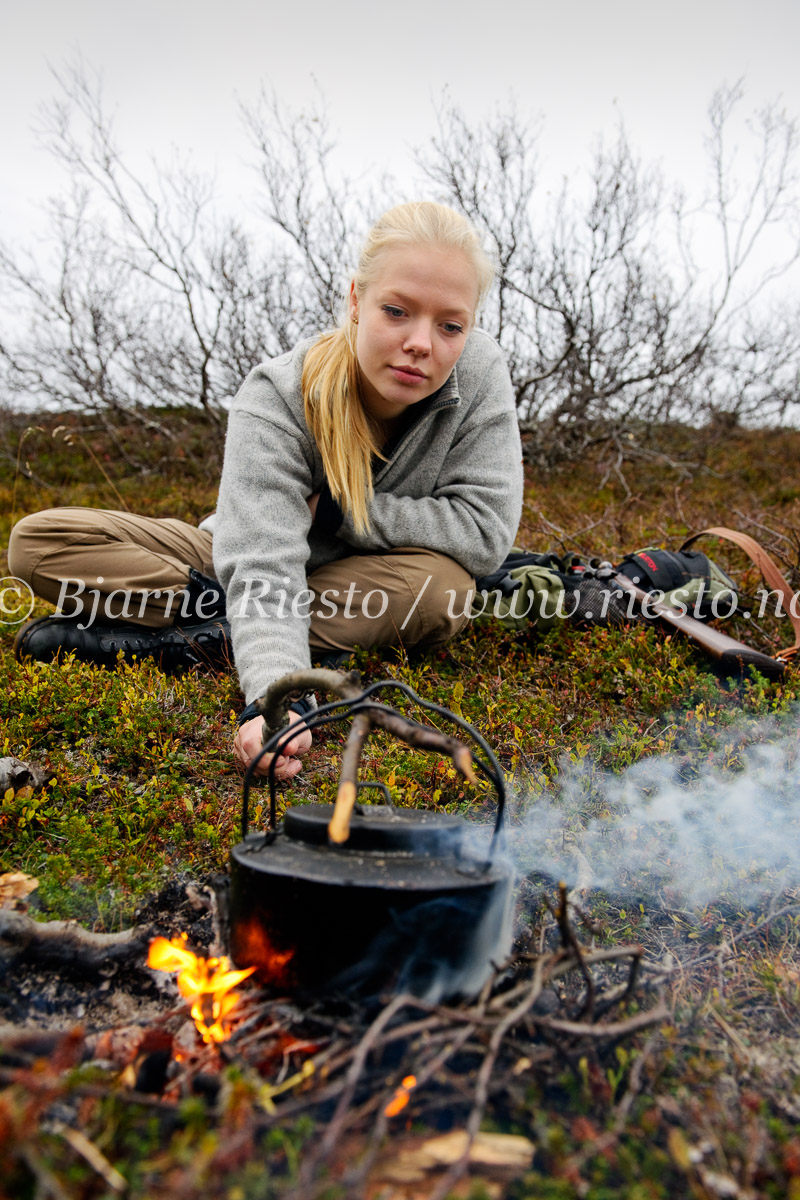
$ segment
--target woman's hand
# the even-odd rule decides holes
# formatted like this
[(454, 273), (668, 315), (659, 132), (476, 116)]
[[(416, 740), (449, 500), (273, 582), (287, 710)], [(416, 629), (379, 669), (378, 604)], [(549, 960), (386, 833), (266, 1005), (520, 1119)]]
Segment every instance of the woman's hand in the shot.
[[(312, 742), (311, 732), (304, 725), (284, 747), (282, 754), (278, 756), (275, 771), (277, 780), (289, 780), (301, 770), (302, 764), (301, 759), (310, 749)], [(239, 727), (234, 742), (234, 752), (236, 760), (246, 768), (262, 747), (263, 718), (259, 716), (246, 722)], [(273, 755), (267, 754), (260, 761), (255, 771), (256, 775), (266, 775)], [(289, 712), (290, 723), (302, 722), (303, 718), (299, 713)]]

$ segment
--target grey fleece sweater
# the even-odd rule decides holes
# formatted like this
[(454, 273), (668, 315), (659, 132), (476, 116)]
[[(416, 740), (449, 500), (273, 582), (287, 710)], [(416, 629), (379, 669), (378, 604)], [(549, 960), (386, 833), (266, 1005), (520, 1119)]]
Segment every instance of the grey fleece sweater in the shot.
[(213, 547), (215, 571), (226, 592), (235, 658), (242, 689), (248, 702), (261, 695), (269, 684), (291, 670), (309, 665), (309, 603), (302, 600), (308, 574), (326, 563), (356, 553), (411, 545), (448, 554), (476, 577), (497, 569), (513, 543), (521, 511), (522, 485), (521, 449), (511, 381), (501, 351), (490, 336), (476, 329), (471, 334), (452, 374), (432, 400), (420, 402), (421, 415), (374, 471), (375, 494), (369, 508), (370, 530), (357, 535), (349, 514), (343, 518), (336, 505), (328, 501), (313, 526), (306, 499), (325, 484), (320, 453), (305, 421), (301, 385), (303, 359), (314, 339), (303, 341), (292, 351), (253, 369), (233, 402), (229, 419)]

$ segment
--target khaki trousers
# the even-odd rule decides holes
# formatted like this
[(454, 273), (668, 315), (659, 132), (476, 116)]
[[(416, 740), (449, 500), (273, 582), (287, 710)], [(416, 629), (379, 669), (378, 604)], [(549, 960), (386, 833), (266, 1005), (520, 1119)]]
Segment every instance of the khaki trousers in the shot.
[[(38, 595), (72, 616), (96, 606), (96, 620), (123, 619), (157, 629), (172, 624), (178, 606), (172, 598), (188, 583), (190, 567), (214, 578), (211, 534), (177, 519), (144, 517), (119, 511), (68, 507), (38, 512), (19, 521), (12, 531), (8, 551), (10, 572), (30, 585)], [(318, 569), (307, 578), (313, 601), (303, 609), (310, 612), (310, 646), (318, 651), (389, 645), (430, 646), (445, 643), (467, 623), (473, 580), (464, 569), (447, 555), (409, 546), (378, 554), (351, 555)]]

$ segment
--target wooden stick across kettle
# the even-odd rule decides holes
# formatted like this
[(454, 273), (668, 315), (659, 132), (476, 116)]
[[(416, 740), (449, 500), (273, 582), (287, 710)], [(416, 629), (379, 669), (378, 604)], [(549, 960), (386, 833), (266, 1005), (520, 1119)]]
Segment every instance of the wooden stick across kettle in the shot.
[[(334, 812), (328, 827), (329, 841), (339, 846), (349, 841), (350, 823), (357, 796), (358, 768), (364, 745), (373, 728), (381, 728), (413, 747), (436, 751), (451, 758), (455, 768), (464, 779), (474, 785), (478, 782), (472, 766), (472, 751), (465, 743), (432, 727), (418, 723), (377, 701), (365, 698), (357, 707), (342, 757), (342, 765)], [(343, 673), (320, 668), (294, 671), (272, 684), (256, 703), (265, 721), (263, 740), (265, 745), (288, 721), (288, 706), (292, 699), (314, 690), (332, 692), (344, 701), (357, 701), (363, 695), (360, 677), (357, 672)]]

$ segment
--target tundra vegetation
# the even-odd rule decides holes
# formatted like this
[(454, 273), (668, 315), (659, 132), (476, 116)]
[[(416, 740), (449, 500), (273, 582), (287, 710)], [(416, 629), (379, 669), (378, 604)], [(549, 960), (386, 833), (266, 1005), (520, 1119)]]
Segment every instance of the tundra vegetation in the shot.
[[(495, 236), (503, 272), (488, 320), (510, 355), (528, 453), (526, 499), (518, 542), (531, 549), (599, 553), (612, 559), (645, 544), (675, 547), (689, 531), (732, 523), (766, 542), (796, 590), (800, 585), (800, 434), (775, 423), (796, 404), (796, 329), (787, 304), (760, 325), (739, 286), (762, 290), (745, 266), (760, 231), (785, 212), (794, 179), (794, 129), (774, 109), (759, 118), (763, 169), (751, 189), (736, 193), (725, 165), (724, 133), (736, 92), (715, 99), (710, 136), (719, 185), (709, 218), (724, 238), (725, 272), (710, 289), (687, 249), (684, 284), (670, 283), (659, 257), (670, 206), (623, 142), (600, 152), (587, 208), (563, 204), (550, 242), (534, 234), (532, 145), (510, 117), (477, 132), (449, 111), (425, 167), (443, 196), (457, 201)], [(6, 338), (0, 536), (24, 513), (56, 504), (92, 504), (196, 520), (213, 507), (225, 399), (255, 359), (279, 351), (331, 313), (355, 223), (368, 201), (329, 180), (324, 126), (265, 108), (247, 114), (264, 171), (265, 214), (285, 235), (264, 267), (247, 235), (232, 225), (210, 229), (202, 184), (187, 173), (161, 178), (158, 195), (126, 172), (93, 89), (74, 77), (48, 128), (77, 186), (54, 210), (62, 236), (58, 286), (51, 288), (37, 265), (3, 260), (31, 308), (32, 330)], [(672, 827), (631, 826), (612, 848), (613, 877), (584, 891), (578, 937), (596, 949), (638, 942), (665, 971), (666, 1018), (656, 1026), (545, 1073), (521, 1058), (512, 1103), (485, 1108), (484, 1129), (527, 1136), (535, 1145), (534, 1163), (503, 1189), (514, 1200), (800, 1197), (800, 875), (783, 861), (797, 844), (797, 820), (776, 774), (773, 800), (759, 793), (751, 809), (755, 842), (773, 803), (786, 805), (789, 842), (731, 872), (707, 843), (700, 863), (714, 886), (700, 903), (668, 884)], [(39, 919), (72, 918), (107, 933), (131, 924), (159, 892), (222, 872), (237, 834), (242, 781), (229, 752), (240, 699), (233, 674), (166, 677), (150, 664), (121, 665), (113, 674), (73, 661), (51, 666), (13, 660), (13, 627), (0, 625), (2, 752), (47, 767), (53, 778), (40, 790), (8, 788), (0, 806), (0, 872), (20, 871), (38, 880), (27, 909)], [(782, 683), (719, 679), (691, 643), (647, 625), (585, 630), (561, 621), (552, 630), (508, 633), (491, 623), (472, 626), (446, 650), (415, 657), (358, 652), (355, 662), (367, 681), (393, 675), (470, 719), (497, 751), (513, 787), (512, 832), (535, 829), (538, 813), (560, 811), (559, 844), (581, 848), (583, 831), (614, 819), (607, 782), (638, 763), (663, 758), (689, 791), (711, 769), (732, 782), (746, 774), (749, 751), (781, 744), (780, 770), (796, 776), (798, 671), (791, 666)], [(228, 1200), (295, 1194), (302, 1164), (323, 1132), (309, 1120), (271, 1115), (257, 1086), (236, 1066), (216, 1065), (224, 1086), (211, 1106), (195, 1095), (173, 1108), (131, 1101), (126, 1083), (73, 1064), (66, 1046), (50, 1060), (0, 1067), (0, 1196), (201, 1195)], [(368, 744), (364, 772), (388, 782), (396, 802), (491, 818), (491, 796), (462, 786), (446, 761), (414, 753), (379, 735)], [(281, 792), (281, 805), (332, 798), (343, 735), (318, 736), (302, 775)], [(519, 889), (518, 945), (534, 949), (548, 924), (556, 881), (525, 861)], [(733, 620), (736, 635), (769, 653), (791, 641), (787, 620)], [(708, 547), (751, 596), (760, 582), (736, 551)], [(18, 995), (13, 963), (0, 948), (2, 989)], [(13, 398), (53, 402), (57, 411), (15, 412)], [(318, 1195), (350, 1195), (333, 1170)], [(421, 1138), (411, 1099), (400, 1136)], [(497, 1195), (488, 1176), (462, 1195)], [(87, 142), (72, 131), (76, 114), (89, 121)], [(352, 1161), (362, 1148), (355, 1136), (341, 1150)], [(303, 1058), (286, 1057), (290, 1078)]]
[[(657, 837), (634, 826), (614, 851), (612, 877), (581, 900), (595, 931), (577, 930), (588, 946), (644, 945), (648, 958), (675, 968), (664, 988), (670, 1017), (597, 1058), (566, 1059), (555, 1078), (529, 1070), (516, 1107), (487, 1113), (484, 1128), (527, 1135), (537, 1146), (534, 1164), (506, 1194), (521, 1197), (788, 1196), (799, 1179), (797, 1022), (800, 1011), (800, 917), (796, 870), (781, 877), (752, 854), (762, 887), (746, 893), (706, 844), (697, 864), (717, 881), (711, 899), (696, 903), (665, 887), (653, 866), (669, 859), (671, 829)], [(230, 757), (233, 720), (241, 702), (233, 675), (166, 677), (150, 665), (121, 666), (114, 674), (71, 661), (58, 666), (14, 662), (11, 630), (1, 633), (5, 687), (2, 694), (3, 752), (46, 767), (54, 777), (40, 792), (8, 789), (0, 810), (0, 872), (21, 871), (39, 880), (28, 910), (41, 919), (76, 918), (92, 930), (114, 931), (134, 921), (153, 895), (225, 870), (229, 847), (237, 840), (242, 780)], [(665, 755), (689, 790), (711, 763), (732, 780), (743, 772), (746, 750), (781, 741), (796, 750), (796, 668), (781, 683), (720, 681), (692, 644), (649, 627), (582, 630), (562, 621), (548, 632), (508, 634), (492, 623), (472, 627), (446, 650), (414, 659), (358, 653), (357, 664), (367, 682), (389, 675), (408, 681), (421, 695), (461, 711), (490, 741), (508, 773), (513, 795), (512, 837), (536, 827), (537, 813), (564, 813), (557, 837), (581, 846), (582, 831), (605, 820), (614, 834), (606, 783), (631, 765)], [(280, 1196), (291, 1189), (315, 1139), (313, 1123), (277, 1120), (263, 1141), (264, 1112), (253, 1084), (223, 1065), (226, 1100), (214, 1111), (192, 1098), (166, 1119), (154, 1107), (130, 1105), (123, 1084), (110, 1085), (56, 1060), (20, 1074), (5, 1068), (0, 1098), (6, 1195), (35, 1195), (34, 1179), (55, 1177), (67, 1197), (109, 1195), (95, 1169), (52, 1129), (49, 1115), (56, 1100), (77, 1105), (81, 1130), (128, 1179), (132, 1195)], [(632, 462), (623, 487), (595, 451), (581, 465), (529, 478), (520, 542), (539, 550), (564, 547), (615, 556), (635, 545), (677, 543), (685, 532), (730, 519), (765, 538), (797, 588), (800, 528), (800, 439), (796, 433), (734, 430), (724, 441), (674, 429), (672, 449), (677, 460), (691, 452), (698, 464), (692, 475)], [(214, 478), (172, 454), (163, 435), (153, 433), (147, 452), (158, 467), (145, 476), (114, 450), (118, 438), (143, 455), (137, 425), (117, 426), (114, 441), (97, 422), (73, 416), (19, 422), (13, 435), (30, 467), (26, 476), (3, 472), (4, 537), (11, 516), (53, 503), (127, 504), (154, 514), (195, 518), (214, 503)], [(389, 782), (396, 801), (491, 819), (491, 798), (456, 781), (449, 761), (413, 752), (380, 735), (368, 744), (363, 773)], [(343, 735), (319, 735), (301, 777), (281, 793), (281, 805), (333, 798)], [(518, 914), (520, 945), (536, 944), (556, 882), (524, 860)], [(791, 640), (784, 621), (738, 622), (738, 635), (768, 651)], [(748, 591), (758, 583), (733, 550), (725, 562)], [(205, 427), (186, 416), (187, 448), (200, 447)], [(753, 803), (754, 838), (770, 811)], [(561, 786), (581, 769), (580, 797)], [(256, 823), (265, 820), (261, 793), (253, 810)], [(423, 1137), (425, 1126), (415, 1122), (408, 1137)], [(746, 852), (740, 872), (752, 875)]]

